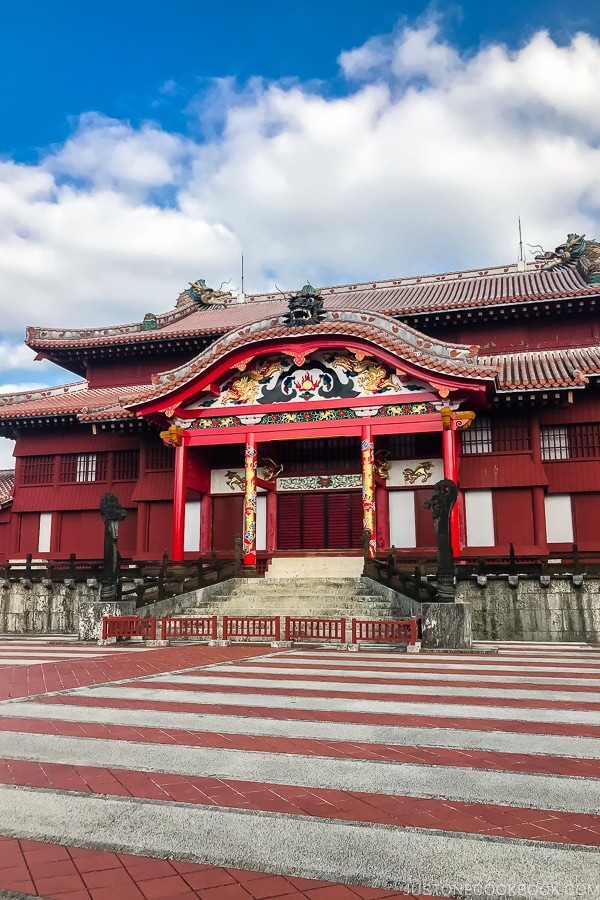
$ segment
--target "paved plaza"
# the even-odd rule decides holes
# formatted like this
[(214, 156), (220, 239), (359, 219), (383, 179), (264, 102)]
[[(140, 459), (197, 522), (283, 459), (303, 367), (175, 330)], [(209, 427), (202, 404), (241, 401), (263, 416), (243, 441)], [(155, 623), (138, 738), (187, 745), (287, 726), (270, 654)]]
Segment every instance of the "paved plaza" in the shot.
[(443, 897), (600, 897), (600, 648), (578, 645), (501, 644), (497, 654), (347, 652), (307, 647), (285, 650), (247, 644), (224, 648), (185, 645), (156, 649), (123, 645), (99, 648), (65, 640), (0, 640), (0, 897), (31, 896), (63, 900), (156, 900), (200, 897), (204, 900), (371, 900), (405, 895)]

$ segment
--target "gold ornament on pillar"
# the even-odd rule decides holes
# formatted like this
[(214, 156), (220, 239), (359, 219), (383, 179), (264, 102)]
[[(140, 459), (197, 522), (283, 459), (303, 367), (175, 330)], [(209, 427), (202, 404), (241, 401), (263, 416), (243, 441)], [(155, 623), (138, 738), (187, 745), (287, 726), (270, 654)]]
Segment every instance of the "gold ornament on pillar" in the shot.
[(471, 411), (460, 411), (455, 414), (455, 424), (458, 431), (467, 431), (476, 417), (476, 413)]
[(441, 408), (440, 413), (442, 424), (444, 430), (451, 430), (452, 426), (452, 421), (453, 417), (452, 410), (446, 406)]
[(368, 555), (374, 558), (376, 549), (375, 526), (375, 499), (374, 466), (373, 441), (371, 436), (370, 429), (364, 428), (361, 443), (362, 483), (363, 531), (370, 533)]
[(167, 430), (160, 432), (160, 437), (164, 444), (168, 446), (177, 447), (181, 445), (184, 433), (184, 430), (177, 426), (171, 425)]
[(390, 474), (391, 466), (389, 459), (391, 454), (389, 450), (381, 449), (375, 453), (374, 460), (374, 468), (377, 475), (383, 480), (387, 480)]

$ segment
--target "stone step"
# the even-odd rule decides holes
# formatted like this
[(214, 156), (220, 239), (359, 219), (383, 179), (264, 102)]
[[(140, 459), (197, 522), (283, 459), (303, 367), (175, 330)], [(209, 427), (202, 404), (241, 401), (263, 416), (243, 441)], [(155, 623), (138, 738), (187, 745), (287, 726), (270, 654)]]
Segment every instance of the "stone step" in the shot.
[(320, 577), (335, 578), (353, 577), (357, 578), (361, 576), (364, 568), (364, 559), (360, 556), (317, 556), (313, 557), (277, 557), (272, 560), (266, 574), (266, 580), (277, 580), (293, 578), (312, 578), (317, 570)]
[(358, 610), (348, 609), (330, 609), (324, 610), (320, 608), (298, 610), (292, 608), (275, 610), (267, 608), (257, 608), (251, 609), (234, 607), (226, 609), (222, 608), (216, 609), (197, 608), (189, 609), (175, 615), (180, 616), (193, 616), (226, 615), (236, 617), (268, 617), (277, 616), (281, 617), (326, 619), (351, 618), (390, 618), (390, 609), (366, 610), (362, 608)]
[(390, 606), (392, 602), (377, 595), (356, 597), (335, 597), (314, 595), (310, 597), (299, 597), (295, 595), (263, 596), (256, 596), (250, 597), (242, 595), (228, 597), (211, 597), (204, 600), (191, 597), (186, 605), (203, 606), (207, 604), (220, 606), (234, 603), (238, 605), (256, 605), (276, 607), (283, 605), (293, 605), (300, 606), (317, 604), (324, 607), (329, 606), (362, 606), (367, 605)]
[(313, 589), (298, 589), (288, 586), (285, 588), (281, 588), (277, 590), (269, 590), (265, 588), (261, 590), (252, 590), (238, 589), (230, 592), (224, 591), (213, 594), (213, 596), (223, 597), (236, 596), (279, 596), (283, 595), (304, 596), (308, 597), (317, 596), (328, 596), (351, 597), (358, 595), (368, 595), (369, 591), (345, 590), (337, 590), (326, 587), (321, 587)]
[(243, 587), (246, 589), (265, 589), (274, 590), (282, 588), (297, 588), (314, 589), (316, 585), (322, 584), (332, 588), (350, 589), (353, 590), (363, 582), (361, 578), (336, 579), (317, 577), (312, 578), (294, 579), (237, 579), (236, 583), (238, 587)]
[(230, 600), (250, 603), (255, 600), (264, 600), (276, 602), (286, 602), (290, 600), (295, 600), (300, 603), (308, 603), (316, 599), (323, 603), (328, 601), (339, 603), (346, 601), (354, 603), (388, 603), (386, 599), (378, 594), (332, 594), (328, 593), (299, 594), (294, 591), (273, 593), (265, 590), (264, 593), (248, 594), (240, 592), (235, 594), (213, 594), (210, 600), (214, 603), (226, 603)]

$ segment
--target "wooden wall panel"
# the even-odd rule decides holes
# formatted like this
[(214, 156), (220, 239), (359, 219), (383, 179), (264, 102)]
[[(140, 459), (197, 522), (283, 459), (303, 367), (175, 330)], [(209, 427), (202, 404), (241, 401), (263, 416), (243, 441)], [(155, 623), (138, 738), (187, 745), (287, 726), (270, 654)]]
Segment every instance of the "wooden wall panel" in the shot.
[(515, 487), (523, 485), (544, 485), (548, 482), (543, 466), (535, 464), (530, 453), (519, 453), (501, 454), (491, 453), (487, 454), (472, 455), (466, 454), (460, 457), (459, 479), (460, 487), (467, 489), (473, 489)]
[(575, 494), (572, 499), (574, 526), (574, 535), (575, 541), (582, 550), (597, 550), (599, 542), (599, 514), (600, 498), (598, 494), (592, 493)]
[(533, 512), (531, 489), (507, 489), (494, 491), (494, 501), (496, 544), (502, 548), (507, 548), (512, 542), (517, 553), (524, 551), (518, 548), (532, 547), (534, 543)]
[(85, 511), (66, 511), (59, 513), (57, 545), (55, 544), (57, 557), (65, 558), (75, 552), (78, 558), (103, 558), (104, 530), (104, 523), (98, 511), (83, 510)]
[(277, 548), (282, 550), (297, 549), (302, 546), (302, 494), (277, 494)]
[(156, 560), (161, 558), (165, 550), (171, 555), (172, 551), (173, 507), (172, 502), (166, 503), (149, 503), (148, 508), (148, 557)]
[(244, 497), (241, 493), (229, 496), (213, 496), (213, 548), (218, 552), (225, 552), (233, 554), (234, 548), (234, 535), (243, 533), (243, 511)]
[(23, 514), (19, 517), (18, 536), (18, 544), (17, 551), (20, 556), (24, 556), (29, 553), (36, 555), (38, 550), (39, 524), (39, 513), (32, 512)]
[[(548, 476), (548, 493), (572, 493), (600, 491), (600, 465), (598, 460), (587, 459), (585, 460), (572, 460), (546, 461), (544, 465)], [(596, 496), (599, 503), (600, 496)]]
[(429, 549), (437, 547), (437, 540), (435, 532), (431, 510), (424, 507), (424, 502), (430, 500), (434, 490), (428, 488), (415, 490), (415, 511), (416, 533), (416, 541), (418, 549)]

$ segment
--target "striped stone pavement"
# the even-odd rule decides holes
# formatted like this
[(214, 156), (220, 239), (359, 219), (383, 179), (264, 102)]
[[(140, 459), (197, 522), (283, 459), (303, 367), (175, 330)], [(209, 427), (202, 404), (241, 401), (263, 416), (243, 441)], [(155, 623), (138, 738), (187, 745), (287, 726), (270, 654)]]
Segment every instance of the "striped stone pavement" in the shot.
[[(117, 645), (99, 646), (79, 643), (76, 635), (58, 635), (51, 637), (44, 636), (27, 638), (7, 636), (0, 637), (0, 667), (11, 666), (25, 666), (66, 660), (93, 659), (110, 655), (116, 652), (121, 652), (121, 648)], [(142, 643), (136, 646), (138, 650), (147, 650)]]
[(410, 896), (522, 898), (600, 896), (600, 650), (585, 645), (499, 644), (499, 653), (414, 655), (304, 648), (285, 651), (243, 644), (229, 648), (177, 647), (139, 652), (120, 647), (97, 657), (93, 647), (80, 659), (69, 658), (0, 670), (12, 674), (0, 711), (0, 890), (61, 900), (151, 898), (338, 900)]

